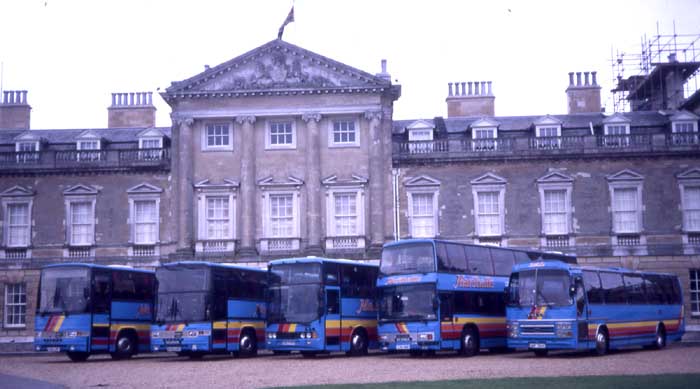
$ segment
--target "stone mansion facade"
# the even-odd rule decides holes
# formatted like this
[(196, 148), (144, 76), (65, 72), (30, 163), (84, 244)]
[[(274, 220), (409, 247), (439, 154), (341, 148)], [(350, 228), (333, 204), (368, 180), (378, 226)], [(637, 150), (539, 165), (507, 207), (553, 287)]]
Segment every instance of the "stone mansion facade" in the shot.
[(385, 242), (412, 237), (435, 237), (466, 242), (576, 253), (581, 263), (675, 272), (683, 279), (688, 329), (700, 330), (700, 143), (698, 139), (699, 106), (680, 101), (661, 110), (602, 113), (596, 73), (569, 74), (567, 115), (496, 116), (491, 82), (459, 82), (448, 85), (447, 117), (393, 120), (393, 104), (401, 96), (401, 86), (393, 84), (385, 66), (376, 75), (364, 72), (281, 40), (275, 40), (188, 79), (173, 83), (160, 95), (172, 108), (172, 126), (156, 127), (152, 93), (113, 93), (106, 129), (30, 130), (30, 108), (25, 91), (4, 91), (0, 109), (0, 348), (10, 348), (31, 342), (39, 269), (48, 263), (82, 261), (152, 268), (168, 260), (195, 259), (263, 265), (271, 258), (318, 255), (376, 261)]

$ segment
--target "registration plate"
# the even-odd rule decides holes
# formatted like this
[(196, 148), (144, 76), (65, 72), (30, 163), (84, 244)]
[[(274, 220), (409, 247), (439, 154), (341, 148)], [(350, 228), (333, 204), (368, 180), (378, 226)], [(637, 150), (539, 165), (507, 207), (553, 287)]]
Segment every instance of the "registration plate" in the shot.
[(544, 343), (529, 343), (529, 349), (546, 349), (546, 344)]
[(397, 344), (396, 347), (397, 350), (409, 350), (410, 348), (410, 344)]
[(48, 347), (47, 350), (49, 352), (61, 352), (60, 347)]
[(166, 347), (166, 350), (169, 352), (181, 352), (182, 348), (180, 347)]

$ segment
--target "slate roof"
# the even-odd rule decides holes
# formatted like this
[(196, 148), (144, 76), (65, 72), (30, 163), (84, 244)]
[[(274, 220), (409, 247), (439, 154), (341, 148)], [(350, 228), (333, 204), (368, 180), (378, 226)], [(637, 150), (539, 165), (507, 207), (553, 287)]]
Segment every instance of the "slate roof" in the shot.
[[(438, 117), (431, 119), (393, 120), (393, 134), (402, 134), (406, 127), (417, 120), (423, 120), (434, 124), (438, 132), (456, 133), (463, 132), (469, 128), (472, 123), (482, 118), (484, 116), (460, 117), (446, 118)], [(594, 127), (601, 127), (605, 119), (610, 116), (602, 113), (582, 113), (578, 114), (549, 115), (561, 121), (563, 129), (584, 128), (589, 128), (591, 123)], [(662, 127), (669, 123), (670, 112), (664, 113), (657, 111), (638, 111), (634, 112), (625, 112), (624, 116), (631, 120), (631, 127)], [(533, 123), (545, 115), (531, 116), (503, 116), (489, 117), (499, 123), (498, 131), (522, 131), (532, 128)], [(444, 127), (440, 124), (444, 123)]]
[[(137, 142), (139, 133), (143, 132), (146, 128), (128, 128), (108, 129), (110, 128), (94, 129), (90, 128), (88, 129), (34, 130), (29, 130), (30, 133), (44, 139), (51, 144), (60, 144), (75, 143), (78, 136), (88, 130), (94, 132), (95, 134), (109, 142), (116, 143), (122, 143)], [(0, 144), (15, 144), (14, 138), (21, 134), (27, 132), (27, 130), (10, 130), (0, 129)], [(154, 127), (169, 137), (171, 136), (171, 127)]]

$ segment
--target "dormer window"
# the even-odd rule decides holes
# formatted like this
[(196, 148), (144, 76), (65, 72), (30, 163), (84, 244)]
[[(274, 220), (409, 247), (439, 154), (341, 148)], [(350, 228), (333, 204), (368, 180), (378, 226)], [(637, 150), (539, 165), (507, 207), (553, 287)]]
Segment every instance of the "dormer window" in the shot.
[(682, 111), (670, 117), (672, 130), (671, 139), (673, 145), (691, 145), (699, 143), (698, 134), (698, 116), (687, 111)]
[(36, 163), (39, 159), (40, 142), (36, 141), (20, 141), (15, 144), (16, 157), (17, 163), (23, 164), (30, 163)]
[(417, 120), (406, 127), (408, 132), (409, 148), (409, 153), (428, 153), (433, 151), (434, 147), (433, 141), (434, 137), (434, 126), (429, 122), (422, 120)]
[(535, 128), (535, 135), (534, 144), (535, 148), (544, 149), (558, 149), (561, 145), (561, 121), (548, 115), (541, 118), (534, 122)]
[(472, 146), (472, 150), (476, 151), (495, 150), (497, 147), (496, 139), (498, 134), (497, 128), (499, 123), (487, 118), (480, 119), (471, 124)]
[(150, 137), (146, 138), (143, 138), (139, 139), (139, 149), (159, 149), (163, 148), (163, 141), (162, 137)]
[(99, 150), (101, 149), (101, 144), (100, 140), (89, 139), (91, 140), (78, 140), (76, 146), (77, 150), (76, 161), (97, 161), (101, 159), (101, 154)]
[(630, 143), (630, 120), (621, 113), (616, 113), (611, 116), (603, 120), (604, 128), (604, 136), (602, 139), (601, 145), (604, 147), (614, 148), (619, 147), (627, 147)]

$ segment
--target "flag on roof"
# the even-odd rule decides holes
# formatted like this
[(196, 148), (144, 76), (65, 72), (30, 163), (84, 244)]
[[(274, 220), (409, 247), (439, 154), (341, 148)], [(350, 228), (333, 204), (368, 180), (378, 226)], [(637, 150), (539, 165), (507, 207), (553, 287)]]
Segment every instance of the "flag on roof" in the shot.
[(294, 22), (294, 6), (292, 6), (292, 7), (289, 12), (289, 13), (283, 23), (279, 29), (278, 34), (278, 39), (282, 39), (283, 32), (286, 25), (292, 22)]

